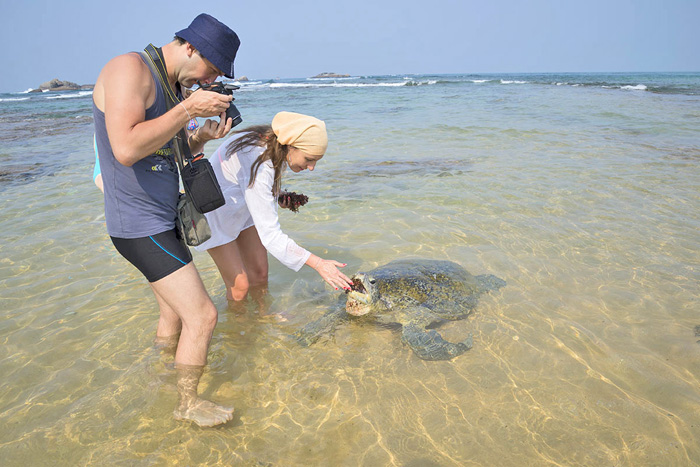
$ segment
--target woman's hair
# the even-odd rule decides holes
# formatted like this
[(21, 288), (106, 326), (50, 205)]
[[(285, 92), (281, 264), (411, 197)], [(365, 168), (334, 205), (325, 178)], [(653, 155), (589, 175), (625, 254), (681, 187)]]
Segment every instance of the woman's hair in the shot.
[(264, 151), (255, 161), (251, 167), (249, 188), (254, 185), (256, 175), (261, 164), (267, 160), (271, 160), (274, 170), (274, 179), (272, 191), (275, 196), (279, 194), (281, 190), (281, 178), (284, 168), (289, 148), (288, 146), (280, 144), (270, 125), (256, 125), (234, 132), (242, 135), (227, 149), (227, 157), (229, 158), (235, 153), (246, 147), (253, 146), (266, 147)]

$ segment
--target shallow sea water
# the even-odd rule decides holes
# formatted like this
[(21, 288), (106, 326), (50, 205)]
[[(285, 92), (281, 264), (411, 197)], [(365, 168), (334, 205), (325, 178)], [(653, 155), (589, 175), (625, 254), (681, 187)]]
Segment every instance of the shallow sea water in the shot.
[[(302, 245), (321, 256), (346, 262), (349, 274), (401, 258), (450, 259), (475, 274), (494, 273), (509, 285), (483, 297), (471, 317), (439, 327), (444, 337), (453, 342), (474, 334), (474, 349), (449, 362), (420, 361), (401, 341), (399, 332), (358, 319), (344, 324), (309, 348), (301, 348), (289, 335), (333, 306), (338, 297), (308, 267), (295, 274), (271, 258), (270, 292), (262, 305), (250, 302), (245, 310), (229, 308), (216, 269), (207, 254), (194, 253), (195, 262), (220, 313), (200, 389), (207, 398), (237, 407), (232, 421), (223, 427), (205, 429), (171, 419), (176, 396), (170, 357), (153, 348), (158, 307), (144, 279), (114, 250), (105, 231), (101, 197), (91, 181), (93, 155), (88, 97), (32, 105), (50, 106), (44, 131), (28, 141), (28, 120), (0, 138), (0, 160), (18, 169), (0, 180), (0, 397), (0, 456), (3, 465), (342, 465), (454, 466), (477, 465), (699, 465), (700, 457), (700, 338), (697, 334), (700, 289), (700, 97), (693, 95), (601, 87), (530, 83), (526, 74), (511, 84), (417, 78), (418, 86), (303, 86), (303, 82), (243, 88), (236, 101), (247, 123), (263, 123), (283, 108), (317, 115), (327, 121), (332, 144), (313, 173), (287, 174), (283, 185), (311, 198), (299, 213), (282, 212), (282, 228)], [(32, 113), (14, 100), (0, 119)], [(401, 83), (400, 78), (362, 82)]]

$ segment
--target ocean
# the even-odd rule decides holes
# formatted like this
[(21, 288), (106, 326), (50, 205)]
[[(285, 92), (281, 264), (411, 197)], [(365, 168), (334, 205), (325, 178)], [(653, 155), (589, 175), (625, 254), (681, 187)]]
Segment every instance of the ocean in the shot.
[[(473, 334), (473, 349), (450, 361), (420, 361), (403, 342), (399, 329), (377, 326), (368, 319), (348, 321), (306, 349), (289, 336), (336, 305), (339, 296), (308, 267), (295, 274), (270, 257), (270, 289), (264, 303), (249, 303), (243, 310), (229, 307), (215, 266), (207, 254), (193, 251), (194, 261), (220, 314), (200, 387), (203, 397), (237, 408), (231, 423), (208, 430), (171, 418), (177, 398), (171, 358), (153, 347), (159, 309), (143, 277), (115, 251), (105, 231), (102, 196), (91, 180), (94, 161), (90, 91), (0, 94), (0, 369), (0, 456), (3, 465), (339, 465), (454, 466), (477, 465), (700, 465), (700, 89), (700, 73), (619, 73), (611, 74), (493, 74), (354, 76), (340, 79), (263, 79), (244, 82), (234, 96), (245, 125), (267, 123), (281, 109), (310, 114), (327, 121), (329, 150), (313, 172), (285, 173), (282, 187), (308, 195), (310, 201), (296, 213), (281, 212), (282, 229), (310, 252), (346, 263), (348, 275), (403, 258), (449, 259), (475, 274), (493, 274), (508, 282), (501, 290), (482, 296), (472, 316), (437, 327), (453, 343)], [(206, 145), (210, 155), (220, 140)]]

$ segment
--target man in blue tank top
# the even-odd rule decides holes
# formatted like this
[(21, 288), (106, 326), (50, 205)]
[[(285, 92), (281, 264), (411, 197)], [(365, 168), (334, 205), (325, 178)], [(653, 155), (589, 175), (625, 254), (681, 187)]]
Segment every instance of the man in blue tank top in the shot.
[(190, 87), (199, 81), (209, 84), (222, 76), (234, 78), (233, 64), (240, 42), (235, 32), (209, 15), (203, 14), (196, 17), (189, 27), (176, 33), (175, 39), (161, 48), (168, 83), (164, 87), (138, 52), (120, 55), (107, 63), (97, 79), (93, 94), (93, 112), (95, 123), (95, 138), (103, 184), (107, 230), (117, 250), (144, 274), (154, 292), (160, 311), (156, 343), (174, 348), (180, 400), (174, 414), (177, 419), (191, 420), (202, 426), (214, 426), (231, 420), (233, 409), (197, 397), (197, 388), (207, 357), (209, 344), (217, 319), (217, 310), (208, 295), (193, 263), (189, 250), (180, 239), (175, 226), (179, 179), (170, 141), (192, 118), (221, 116), (220, 123), (203, 125), (189, 140), (192, 153), (197, 154), (207, 141), (225, 136), (231, 128), (232, 121), (224, 116), (232, 96), (198, 90), (168, 110), (167, 93), (173, 93), (181, 100), (181, 89)]

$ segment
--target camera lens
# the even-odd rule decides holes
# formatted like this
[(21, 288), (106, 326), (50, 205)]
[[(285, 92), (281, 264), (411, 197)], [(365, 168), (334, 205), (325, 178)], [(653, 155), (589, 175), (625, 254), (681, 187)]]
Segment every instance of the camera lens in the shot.
[(232, 119), (232, 128), (241, 123), (242, 122), (242, 118), (240, 113), (236, 107), (232, 102), (226, 112), (226, 117)]

